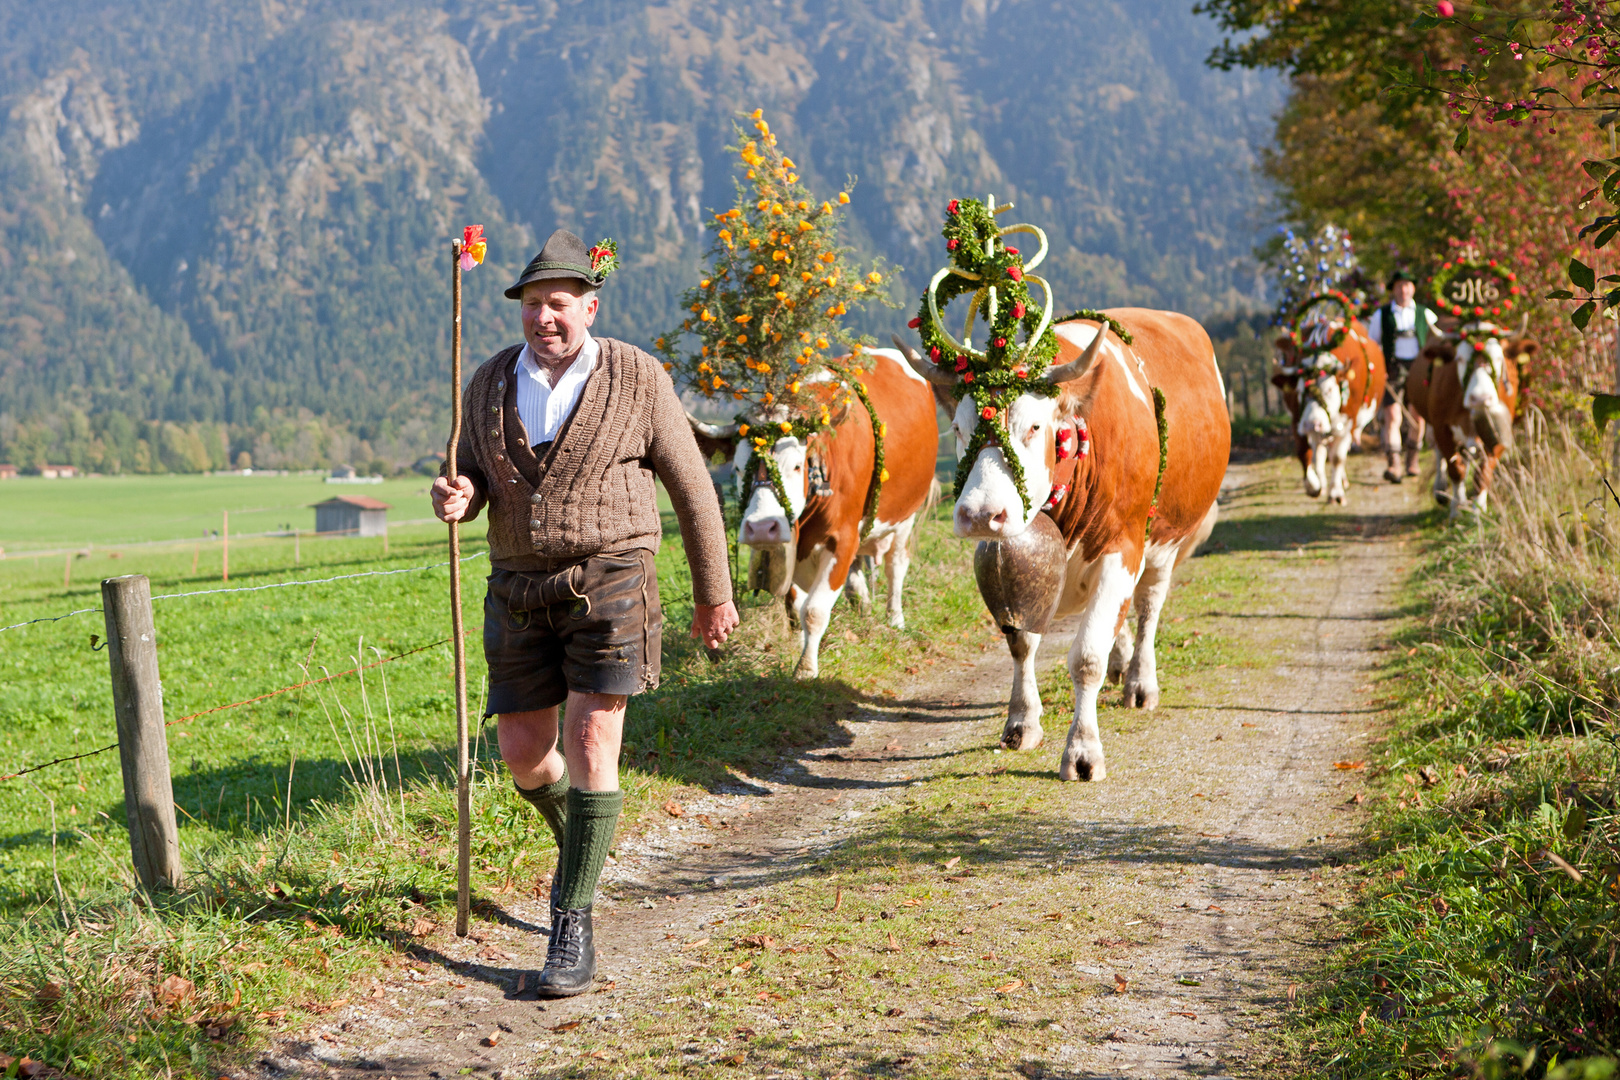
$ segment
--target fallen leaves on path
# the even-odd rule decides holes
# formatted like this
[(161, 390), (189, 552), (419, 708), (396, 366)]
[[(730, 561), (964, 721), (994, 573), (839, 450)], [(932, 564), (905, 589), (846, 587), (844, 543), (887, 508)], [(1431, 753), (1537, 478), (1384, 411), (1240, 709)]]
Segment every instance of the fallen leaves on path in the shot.
[(680, 818), (684, 816), (685, 812), (684, 808), (674, 801), (670, 800), (663, 807), (664, 811), (671, 817)]
[(1019, 979), (1014, 979), (1003, 985), (995, 988), (994, 993), (1004, 995), (1009, 995), (1020, 989), (1025, 985), (1023, 981)]
[(1345, 771), (1352, 771), (1364, 769), (1367, 764), (1365, 760), (1345, 760), (1333, 762), (1333, 766), (1336, 770)]
[(419, 938), (428, 936), (437, 929), (437, 924), (426, 918), (415, 918), (407, 929), (410, 936)]
[(774, 950), (779, 944), (778, 940), (771, 936), (761, 933), (762, 934), (749, 935), (738, 939), (742, 945), (767, 950)]
[(897, 952), (901, 951), (901, 947), (893, 931), (890, 931), (887, 936), (889, 941), (884, 951)]
[(955, 856), (944, 863), (943, 869), (948, 871), (952, 869), (961, 862), (961, 856)]
[(683, 943), (679, 948), (683, 950), (697, 948), (710, 944), (712, 938), (704, 937), (690, 942)]
[(1116, 993), (1123, 994), (1127, 992), (1129, 983), (1122, 974), (1115, 973), (1114, 978), (1114, 988)]
[(1167, 1015), (1175, 1015), (1184, 1017), (1195, 1020), (1197, 1019), (1197, 1014), (1190, 1011), (1170, 1011)]
[(550, 1030), (556, 1033), (563, 1033), (574, 1030), (580, 1026), (581, 1021), (577, 1020), (572, 1020), (557, 1025), (550, 1028)]
[(837, 886), (835, 893), (835, 902), (832, 908), (832, 912), (837, 912), (841, 908), (843, 897), (842, 886)]
[(489, 1047), (494, 1047), (498, 1046), (502, 1035), (501, 1031), (497, 1029), (490, 1032), (482, 1041), (482, 1045)]

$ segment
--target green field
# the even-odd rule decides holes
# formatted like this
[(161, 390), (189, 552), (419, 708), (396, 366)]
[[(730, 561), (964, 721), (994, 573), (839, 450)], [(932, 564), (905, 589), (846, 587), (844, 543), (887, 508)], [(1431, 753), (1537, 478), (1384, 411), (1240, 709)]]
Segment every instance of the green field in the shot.
[(323, 475), (242, 475), (95, 476), (58, 480), (27, 476), (5, 481), (0, 489), (14, 506), (27, 508), (0, 521), (0, 545), (8, 557), (33, 551), (77, 547), (196, 540), (222, 529), (222, 514), (229, 511), (231, 533), (244, 535), (296, 529), (308, 532), (314, 530), (313, 504), (340, 495), (362, 495), (391, 504), (390, 519), (399, 522), (419, 521), (432, 517), (427, 497), (429, 478), (414, 475), (371, 484), (327, 484)]

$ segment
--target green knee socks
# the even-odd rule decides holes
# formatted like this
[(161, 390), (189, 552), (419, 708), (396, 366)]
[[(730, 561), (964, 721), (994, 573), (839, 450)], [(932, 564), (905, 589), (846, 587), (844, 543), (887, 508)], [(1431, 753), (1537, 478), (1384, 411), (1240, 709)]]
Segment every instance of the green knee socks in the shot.
[(569, 789), (566, 796), (566, 826), (559, 863), (562, 884), (558, 904), (564, 911), (591, 906), (606, 857), (610, 849), (623, 803), (623, 791), (588, 791)]
[(563, 775), (555, 782), (533, 789), (525, 789), (514, 784), (518, 794), (532, 805), (542, 814), (553, 834), (560, 853), (564, 841), (566, 818), (566, 797), (569, 790), (569, 778), (565, 767)]

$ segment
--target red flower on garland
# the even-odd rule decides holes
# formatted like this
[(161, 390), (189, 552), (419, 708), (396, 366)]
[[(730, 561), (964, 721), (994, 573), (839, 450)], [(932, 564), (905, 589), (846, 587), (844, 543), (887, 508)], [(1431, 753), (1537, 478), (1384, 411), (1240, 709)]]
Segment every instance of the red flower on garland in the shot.
[(1003, 337), (998, 337), (993, 340), (993, 344), (996, 349), (1005, 348), (1007, 343), (1007, 339)]
[(922, 321), (920, 317), (915, 317), (908, 322), (908, 327), (912, 329), (916, 329), (920, 327)]
[(968, 367), (968, 361), (965, 357), (959, 356), (956, 361), (955, 368), (958, 373), (965, 371)]
[(941, 349), (937, 346), (930, 347), (930, 358), (934, 363), (938, 364), (941, 362), (942, 356)]
[(973, 371), (969, 370), (962, 373), (964, 383), (972, 383), (975, 377)]
[(958, 212), (959, 200), (955, 199), (951, 199), (947, 206), (947, 214), (955, 215)]
[(1014, 376), (1020, 379), (1027, 379), (1029, 374), (1027, 366), (1020, 365), (1014, 369)]
[(986, 420), (993, 420), (997, 412), (994, 406), (985, 406), (981, 411), (981, 417)]
[(1003, 249), (1010, 255), (1018, 255), (1021, 253), (1017, 247), (1007, 246)]
[(1023, 281), (1023, 269), (1017, 266), (1012, 266), (1007, 269), (1007, 275), (1015, 281)]
[(1016, 319), (1021, 319), (1024, 317), (1026, 309), (1022, 302), (1018, 302), (1014, 304), (1013, 311), (1013, 317)]
[(947, 241), (947, 250), (952, 251), (956, 250), (958, 243), (957, 239), (951, 239)]

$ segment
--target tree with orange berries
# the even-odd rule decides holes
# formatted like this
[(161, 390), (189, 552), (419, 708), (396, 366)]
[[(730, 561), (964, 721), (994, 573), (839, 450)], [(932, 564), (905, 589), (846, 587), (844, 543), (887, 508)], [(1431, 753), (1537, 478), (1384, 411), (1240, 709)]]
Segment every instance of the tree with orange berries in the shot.
[(868, 344), (846, 329), (845, 316), (872, 300), (895, 307), (882, 289), (887, 273), (880, 260), (865, 270), (854, 264), (851, 248), (838, 245), (838, 226), (849, 197), (847, 189), (828, 201), (817, 201), (801, 181), (797, 165), (783, 153), (760, 109), (750, 116), (758, 136), (749, 138), (737, 124), (734, 151), (744, 172), (731, 208), (714, 215), (714, 234), (702, 279), (681, 298), (687, 314), (680, 326), (654, 342), (676, 380), (714, 401), (734, 401), (739, 422), (758, 426), (767, 422), (801, 438), (830, 424), (827, 408), (804, 388), (806, 377), (825, 367), (831, 356), (859, 355)]

